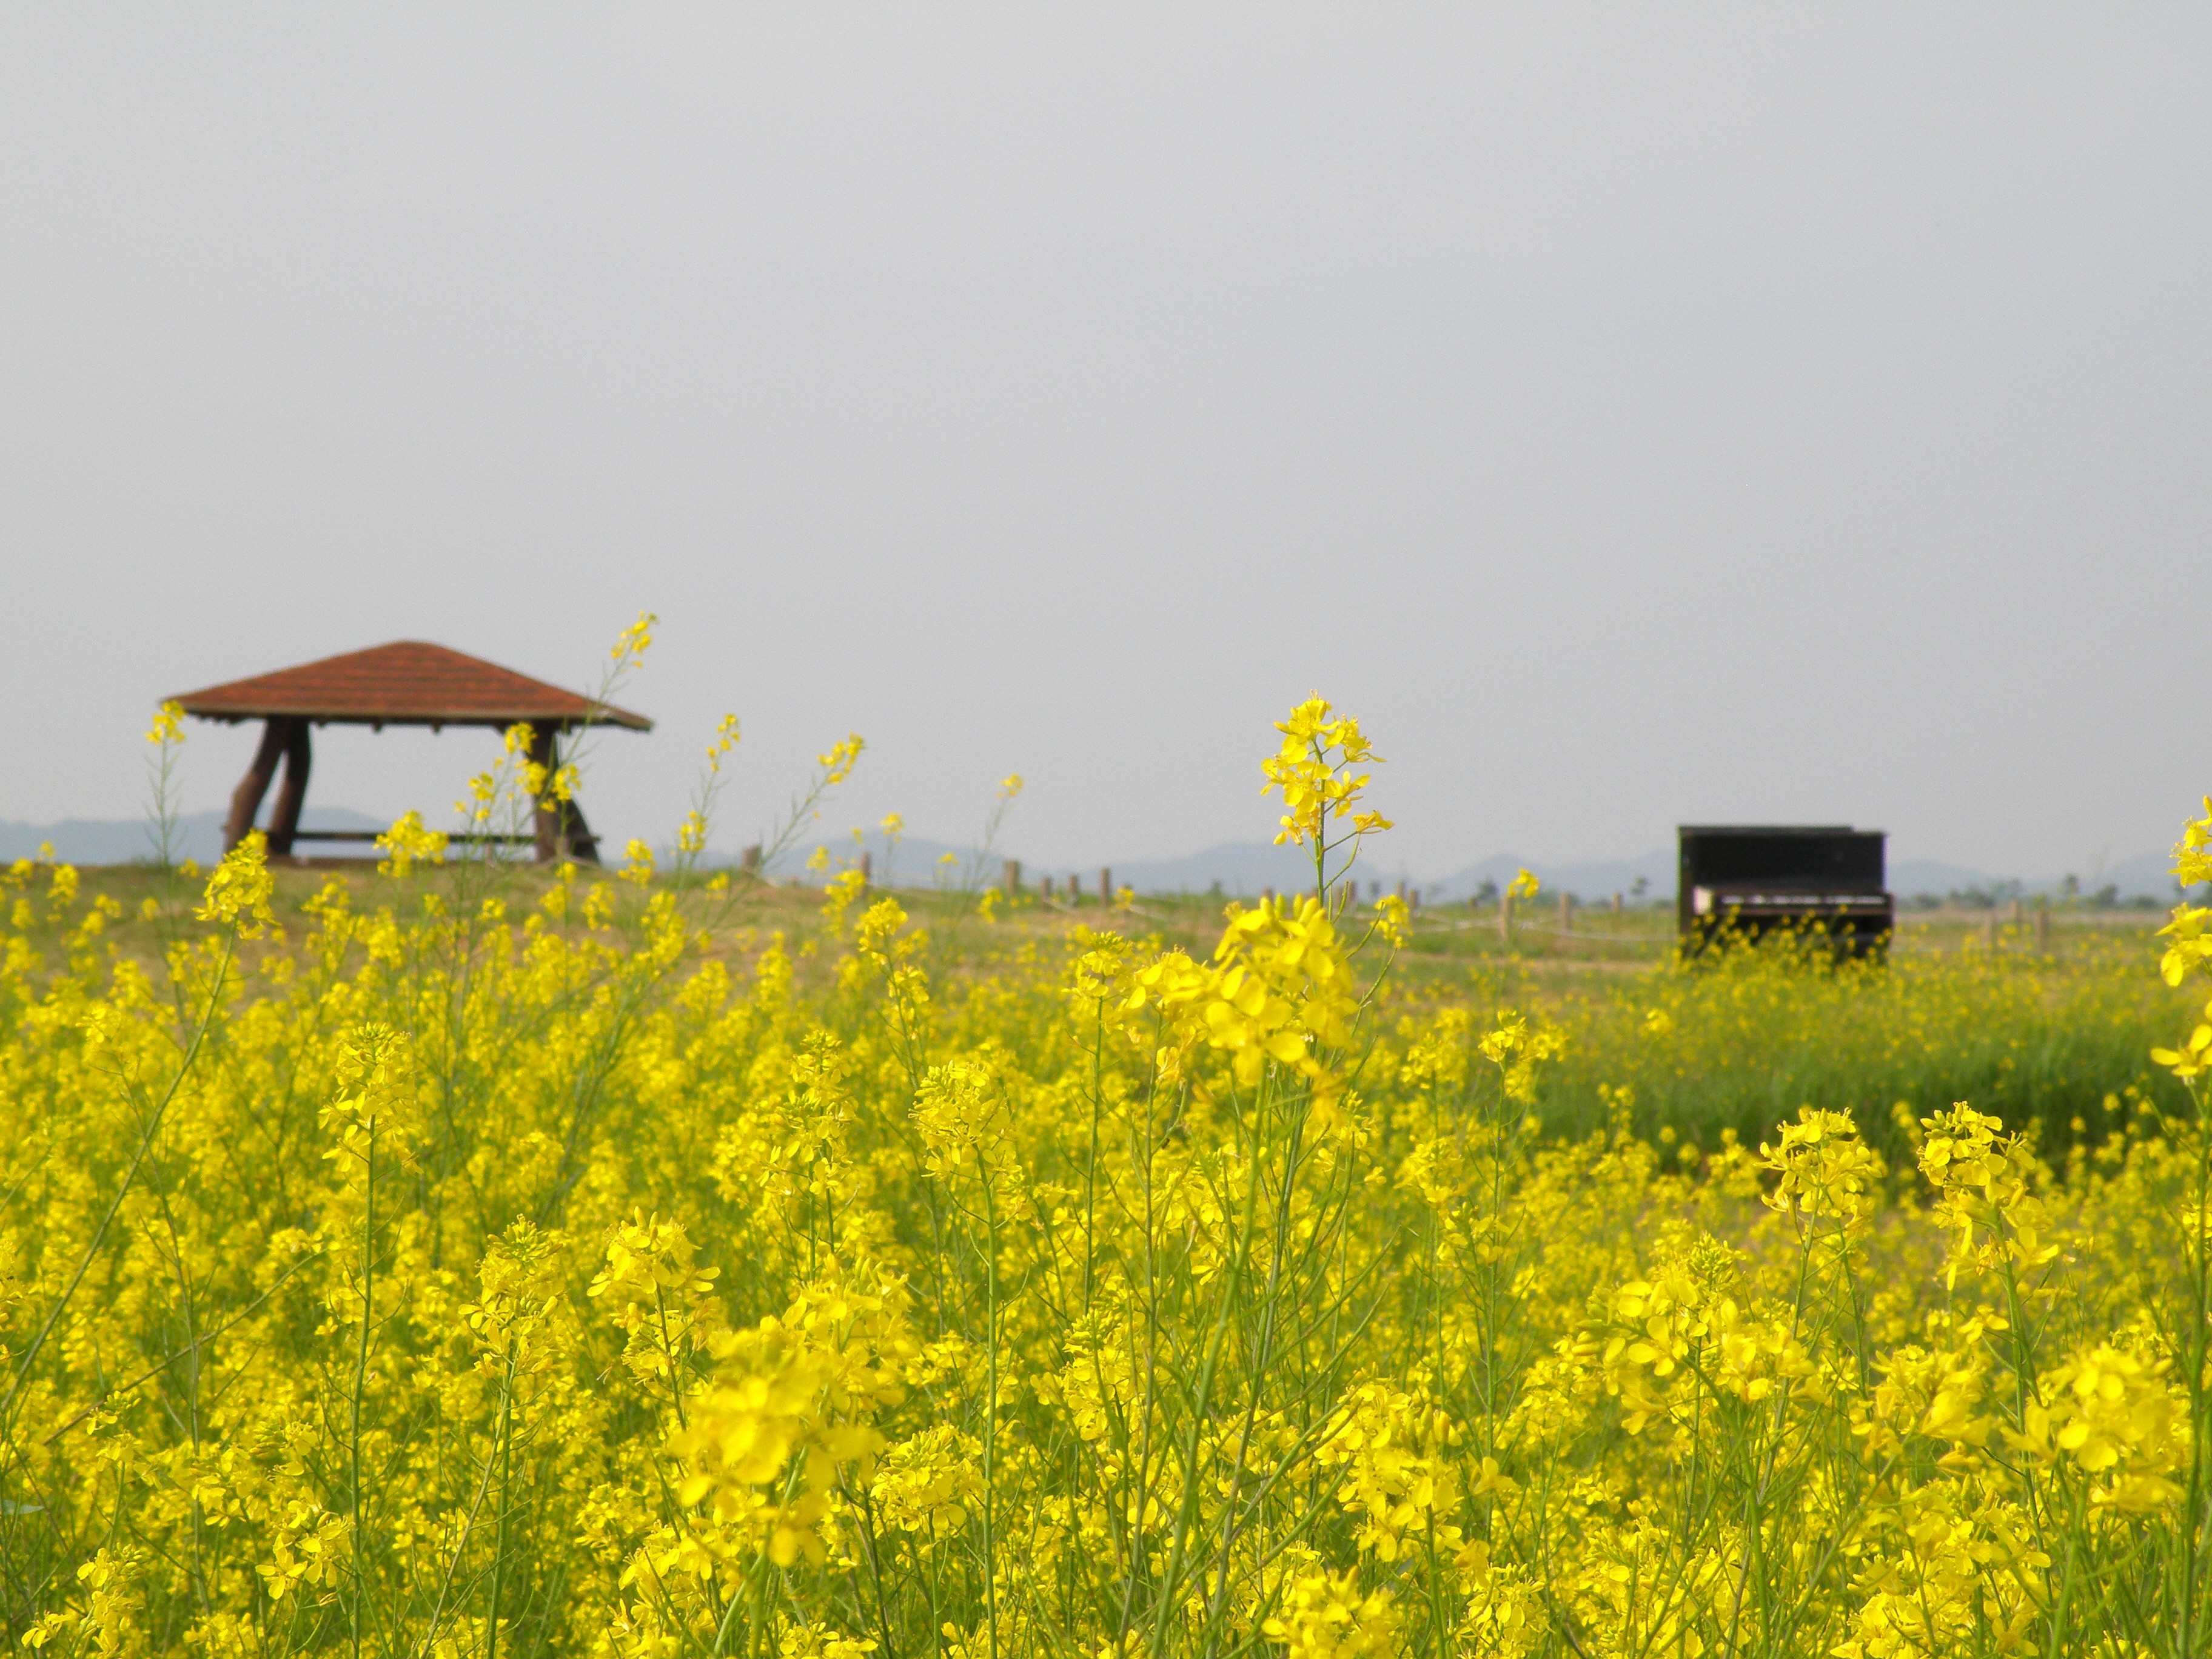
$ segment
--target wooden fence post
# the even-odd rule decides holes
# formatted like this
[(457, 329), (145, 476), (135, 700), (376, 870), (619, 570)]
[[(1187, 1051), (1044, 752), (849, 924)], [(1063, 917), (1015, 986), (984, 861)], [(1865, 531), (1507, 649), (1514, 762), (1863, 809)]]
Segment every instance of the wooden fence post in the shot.
[(1115, 898), (1110, 866), (1101, 866), (1099, 872), (1099, 900), (1102, 909), (1108, 909), (1112, 907)]
[(2047, 954), (2050, 947), (2050, 931), (2051, 919), (2049, 902), (2046, 895), (2039, 898), (2035, 920), (2035, 943), (2038, 954)]
[(1003, 861), (1005, 891), (1009, 902), (1018, 898), (1021, 888), (1021, 865), (1019, 860), (1007, 859)]

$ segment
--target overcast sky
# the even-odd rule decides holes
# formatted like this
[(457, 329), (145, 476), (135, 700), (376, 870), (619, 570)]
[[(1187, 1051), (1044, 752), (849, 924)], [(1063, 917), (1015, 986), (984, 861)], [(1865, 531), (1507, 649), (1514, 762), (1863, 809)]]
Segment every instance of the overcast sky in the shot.
[[(2212, 542), (2212, 14), (2202, 7), (1175, 7), (7, 8), (0, 44), (0, 818), (130, 816), (143, 799), (139, 736), (159, 696), (399, 637), (425, 638), (577, 684), (639, 610), (664, 618), (648, 670), (623, 700), (659, 726), (605, 738), (584, 799), (602, 831), (667, 838), (719, 714), (744, 718), (723, 843), (747, 841), (830, 739), (857, 728), (870, 750), (825, 830), (901, 810), (916, 833), (962, 839), (1010, 770), (1029, 778), (1009, 842), (1055, 863), (1169, 855), (1272, 830), (1256, 769), (1284, 709), (1319, 686), (1376, 736), (1395, 866), (1437, 874), (1503, 849), (1555, 860), (1644, 852), (1683, 821), (1838, 820), (1890, 830), (1893, 853), (2032, 877), (2164, 847), (2212, 777), (2204, 659)], [(483, 734), (321, 732), (310, 803), (441, 809), (489, 753)], [(194, 727), (185, 805), (220, 805), (250, 756), (252, 728)]]

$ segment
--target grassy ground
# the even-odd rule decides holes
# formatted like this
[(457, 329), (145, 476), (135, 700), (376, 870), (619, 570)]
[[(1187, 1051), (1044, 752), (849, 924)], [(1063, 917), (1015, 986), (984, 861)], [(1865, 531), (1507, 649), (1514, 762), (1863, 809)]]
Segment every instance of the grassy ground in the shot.
[[(2054, 910), (2042, 949), (2033, 919), (1991, 926), (1989, 913), (1911, 912), (1902, 918), (1887, 963), (1807, 968), (1757, 951), (1686, 969), (1677, 962), (1672, 908), (1577, 908), (1563, 930), (1557, 908), (1538, 901), (1504, 937), (1494, 908), (1437, 908), (1419, 912), (1388, 991), (1400, 1023), (1455, 1002), (1528, 1012), (1564, 1029), (1569, 1042), (1545, 1084), (1541, 1109), (1559, 1129), (1586, 1129), (1627, 1105), (1636, 1127), (1711, 1147), (1727, 1132), (1753, 1143), (1804, 1105), (1853, 1112), (1875, 1145), (1893, 1158), (1903, 1147), (1895, 1122), (1966, 1101), (2016, 1123), (2035, 1122), (2051, 1154), (2074, 1139), (2094, 1142), (2134, 1099), (2177, 1106), (2176, 1085), (2146, 1059), (2152, 1044), (2172, 1042), (2189, 1012), (2155, 975), (2157, 913)], [(903, 889), (900, 901), (944, 943), (939, 962), (985, 976), (1027, 951), (1061, 948), (1076, 929), (1103, 927), (1205, 955), (1218, 935), (1224, 901), (1211, 896), (1145, 896), (1127, 910), (1042, 900), (1030, 891), (987, 921), (963, 896), (938, 889)], [(741, 970), (779, 933), (793, 945), (802, 978), (825, 969), (819, 889), (757, 883), (713, 912), (710, 953)], [(197, 883), (139, 866), (83, 870), (84, 898), (113, 902), (107, 942), (121, 955), (155, 966), (161, 949), (156, 925), (141, 915), (147, 900), (196, 891)], [(277, 871), (275, 913), (303, 932), (302, 906), (333, 878), (347, 884), (356, 908), (374, 905), (387, 885), (368, 865)], [(502, 891), (516, 914), (537, 904), (556, 878), (526, 865), (505, 871)], [(52, 956), (57, 942), (34, 925), (25, 937)], [(1376, 1064), (1395, 1064), (1387, 1035)]]
[[(1417, 975), (1466, 964), (1513, 965), (1545, 984), (1565, 986), (1587, 972), (1642, 971), (1672, 962), (1678, 934), (1672, 905), (1576, 908), (1564, 930), (1557, 907), (1541, 899), (1516, 916), (1509, 940), (1493, 906), (1451, 905), (1416, 911), (1404, 968)], [(1992, 931), (1990, 913), (1948, 909), (1908, 912), (1900, 917), (1892, 953), (1899, 959), (1985, 957), (1992, 948), (2006, 959), (2033, 958), (2059, 970), (2107, 971), (2118, 949), (2155, 960), (2154, 937), (2165, 913), (2075, 908), (2051, 912), (2048, 951), (2038, 952), (2033, 918), (2014, 924), (2001, 913)], [(1144, 895), (1127, 910), (1103, 915), (1094, 897), (1075, 905), (1029, 891), (1000, 915), (1005, 924), (1019, 932), (1046, 934), (1077, 924), (1158, 936), (1186, 949), (1212, 949), (1227, 900), (1213, 895)], [(198, 881), (141, 865), (83, 866), (79, 873), (86, 896), (109, 896), (123, 912), (111, 933), (128, 953), (153, 951), (155, 933), (138, 915), (143, 901), (170, 890), (197, 892)], [(819, 890), (781, 883), (751, 887), (735, 915), (733, 929), (783, 927), (799, 936), (816, 924)], [(277, 913), (292, 915), (334, 877), (363, 896), (379, 885), (373, 865), (323, 861), (276, 870)], [(957, 897), (936, 889), (900, 887), (896, 896), (917, 916), (942, 917), (958, 906)], [(545, 868), (514, 866), (505, 877), (519, 901), (533, 903), (554, 880)], [(1354, 921), (1373, 914), (1363, 906)]]

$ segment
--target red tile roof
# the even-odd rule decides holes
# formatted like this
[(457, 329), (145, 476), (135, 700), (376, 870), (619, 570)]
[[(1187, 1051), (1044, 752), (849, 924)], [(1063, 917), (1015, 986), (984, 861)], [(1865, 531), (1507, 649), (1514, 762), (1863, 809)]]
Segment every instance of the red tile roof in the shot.
[(224, 721), (285, 715), (325, 722), (381, 725), (478, 725), (503, 727), (526, 720), (539, 726), (567, 726), (591, 721), (649, 731), (650, 720), (438, 645), (417, 641), (398, 641), (204, 689), (173, 698), (190, 714)]

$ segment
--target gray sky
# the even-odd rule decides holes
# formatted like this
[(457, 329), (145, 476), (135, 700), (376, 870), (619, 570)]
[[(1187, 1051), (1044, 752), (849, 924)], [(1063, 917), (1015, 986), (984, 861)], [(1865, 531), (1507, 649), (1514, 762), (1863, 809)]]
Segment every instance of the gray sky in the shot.
[[(2212, 12), (2177, 7), (1266, 8), (8, 8), (0, 29), (0, 817), (125, 817), (142, 799), (138, 736), (157, 696), (398, 637), (424, 637), (575, 684), (641, 608), (665, 617), (656, 655), (628, 699), (660, 728), (605, 738), (585, 800), (603, 831), (667, 836), (720, 712), (744, 719), (723, 842), (746, 840), (829, 739), (857, 727), (871, 750), (826, 830), (900, 809), (917, 833), (961, 839), (1010, 769), (1030, 778), (1009, 841), (1056, 862), (1170, 854), (1271, 830), (1255, 769), (1283, 709), (1315, 685), (1362, 717), (1384, 753), (1390, 864), (1437, 873), (1502, 848), (1558, 859), (1642, 852), (1686, 820), (1840, 819), (1891, 830), (1894, 853), (2033, 876), (2163, 847), (2212, 777), (2202, 675), (2212, 474)], [(323, 732), (311, 800), (385, 813), (449, 802), (487, 738)], [(186, 805), (225, 799), (253, 732), (195, 726)]]

